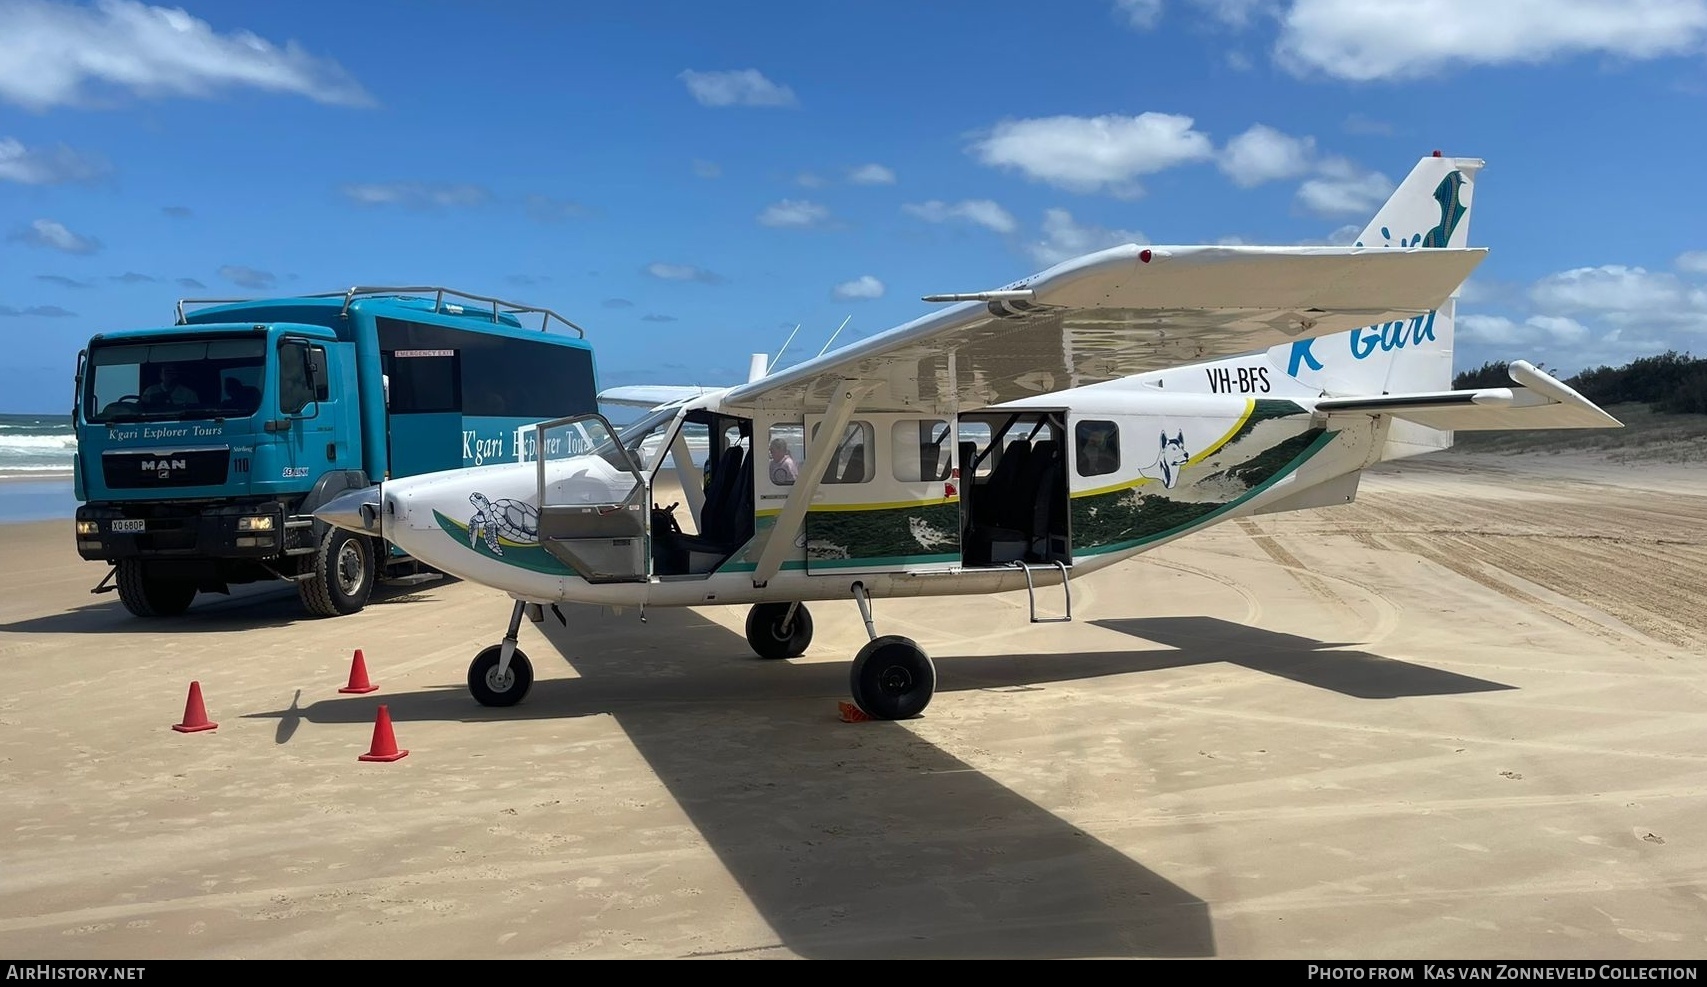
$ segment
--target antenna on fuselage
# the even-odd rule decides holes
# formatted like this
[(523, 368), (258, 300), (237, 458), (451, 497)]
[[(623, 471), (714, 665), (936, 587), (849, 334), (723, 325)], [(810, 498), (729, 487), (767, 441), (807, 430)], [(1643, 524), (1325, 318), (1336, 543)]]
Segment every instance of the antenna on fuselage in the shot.
[(751, 357), (747, 382), (751, 383), (761, 379), (768, 373), (767, 355), (763, 353), (753, 353)]
[(766, 371), (767, 374), (770, 369), (774, 369), (787, 347), (799, 330), (801, 324), (797, 324), (794, 328), (774, 359), (770, 363)]
[(843, 321), (825, 343), (818, 355), (821, 356), (827, 351), (834, 340), (851, 319), (851, 314), (847, 317), (845, 317)]

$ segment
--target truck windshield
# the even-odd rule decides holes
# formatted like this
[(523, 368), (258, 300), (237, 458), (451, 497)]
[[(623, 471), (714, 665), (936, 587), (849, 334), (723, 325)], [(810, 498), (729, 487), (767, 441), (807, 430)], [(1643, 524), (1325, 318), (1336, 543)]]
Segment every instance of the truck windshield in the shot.
[(85, 420), (98, 424), (142, 420), (249, 417), (259, 409), (267, 346), (262, 338), (226, 338), (148, 343), (117, 343), (93, 347), (89, 359), (89, 382), (84, 409)]

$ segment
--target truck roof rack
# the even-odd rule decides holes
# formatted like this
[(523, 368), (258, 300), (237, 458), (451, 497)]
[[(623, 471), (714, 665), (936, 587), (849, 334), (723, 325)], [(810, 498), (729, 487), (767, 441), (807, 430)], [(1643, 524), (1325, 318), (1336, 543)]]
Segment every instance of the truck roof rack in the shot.
[(466, 306), (446, 302), (447, 298), (478, 302), (483, 310), (488, 305), (492, 322), (499, 323), (499, 315), (541, 314), (540, 332), (548, 331), (553, 320), (584, 338), (586, 334), (583, 328), (550, 309), (517, 303), (440, 286), (354, 286), (341, 291), (258, 298), (183, 298), (176, 303), (177, 325), (186, 324), (185, 306), (225, 304), (289, 298), (344, 298), (344, 304), (340, 316), (347, 316), (350, 305), (360, 296), (433, 294), (435, 312), (443, 314), (471, 314)]

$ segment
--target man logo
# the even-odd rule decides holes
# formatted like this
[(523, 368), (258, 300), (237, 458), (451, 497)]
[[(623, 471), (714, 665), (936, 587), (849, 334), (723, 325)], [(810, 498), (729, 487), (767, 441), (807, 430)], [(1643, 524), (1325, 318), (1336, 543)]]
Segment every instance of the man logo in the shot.
[(143, 471), (156, 471), (157, 479), (170, 479), (173, 470), (182, 470), (187, 468), (187, 461), (180, 459), (162, 459), (158, 460), (143, 460), (140, 465)]

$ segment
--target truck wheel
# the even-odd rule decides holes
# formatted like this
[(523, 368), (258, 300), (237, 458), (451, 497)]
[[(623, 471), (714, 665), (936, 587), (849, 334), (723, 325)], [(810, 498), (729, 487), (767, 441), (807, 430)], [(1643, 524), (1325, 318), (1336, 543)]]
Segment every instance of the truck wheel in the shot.
[(301, 600), (310, 614), (319, 617), (346, 615), (360, 611), (368, 601), (375, 581), (376, 560), (372, 541), (365, 536), (336, 528), (329, 528), (312, 560), (312, 578), (298, 583)]
[(144, 561), (136, 559), (124, 559), (117, 563), (117, 588), (121, 602), (130, 613), (139, 617), (178, 616), (188, 609), (197, 591), (193, 583), (177, 580), (150, 579)]

